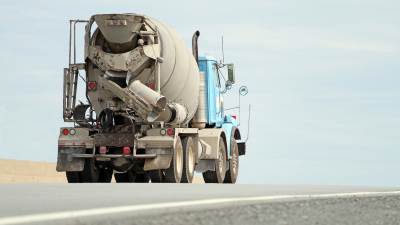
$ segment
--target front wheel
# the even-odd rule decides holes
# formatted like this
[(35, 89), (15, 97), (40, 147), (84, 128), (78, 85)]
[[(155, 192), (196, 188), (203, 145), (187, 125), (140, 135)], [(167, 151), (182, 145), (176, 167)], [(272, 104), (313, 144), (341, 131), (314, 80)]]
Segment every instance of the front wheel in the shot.
[(223, 137), (221, 137), (219, 143), (218, 154), (218, 158), (214, 160), (215, 166), (215, 171), (207, 171), (203, 173), (203, 176), (205, 183), (223, 183), (224, 179), (225, 179), (226, 167), (226, 157), (227, 159), (226, 152), (226, 148), (225, 143)]

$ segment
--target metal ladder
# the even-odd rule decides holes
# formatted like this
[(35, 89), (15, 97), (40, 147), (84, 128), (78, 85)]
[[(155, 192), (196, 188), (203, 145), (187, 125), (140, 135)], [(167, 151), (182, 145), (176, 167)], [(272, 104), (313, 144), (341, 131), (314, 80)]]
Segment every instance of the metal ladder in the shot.
[(70, 20), (69, 47), (69, 67), (64, 69), (63, 75), (64, 79), (63, 84), (63, 117), (65, 122), (73, 122), (73, 112), (75, 108), (76, 102), (77, 84), (78, 80), (79, 70), (85, 70), (85, 63), (76, 63), (76, 24), (81, 23), (89, 23), (89, 20)]

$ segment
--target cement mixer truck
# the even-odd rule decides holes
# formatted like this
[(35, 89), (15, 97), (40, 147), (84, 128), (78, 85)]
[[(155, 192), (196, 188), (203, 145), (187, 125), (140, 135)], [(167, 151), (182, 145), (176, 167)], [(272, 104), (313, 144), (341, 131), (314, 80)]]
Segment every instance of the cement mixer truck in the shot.
[[(209, 56), (199, 56), (197, 40), (200, 34), (197, 30), (192, 37), (192, 52), (187, 48), (183, 40), (172, 28), (152, 18), (137, 14), (101, 14), (92, 16), (89, 20), (70, 20), (69, 53), (69, 67), (64, 69), (63, 94), (63, 117), (65, 122), (72, 122), (73, 126), (59, 128), (57, 170), (65, 173), (69, 183), (111, 182), (113, 174), (116, 182), (187, 183), (193, 182), (195, 172), (202, 173), (205, 183), (235, 183), (238, 177), (239, 157), (246, 153), (246, 144), (241, 135), (236, 117), (225, 113), (222, 95), (235, 83), (234, 68), (233, 64), (224, 64)], [(84, 24), (84, 50), (82, 63), (77, 62), (76, 37), (79, 24)], [(83, 82), (84, 86), (85, 104), (81, 101), (77, 102), (79, 82)], [(222, 69), (227, 70), (228, 77), (222, 86)]]

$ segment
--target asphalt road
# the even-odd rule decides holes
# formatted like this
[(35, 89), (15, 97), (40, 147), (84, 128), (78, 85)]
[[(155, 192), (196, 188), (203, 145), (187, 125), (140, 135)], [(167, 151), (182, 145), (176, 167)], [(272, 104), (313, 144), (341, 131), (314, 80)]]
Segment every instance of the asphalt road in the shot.
[(0, 225), (5, 224), (139, 224), (250, 224), (360, 224), (400, 224), (400, 188), (349, 187), (345, 186), (298, 186), (253, 185), (165, 184), (35, 184), (29, 185), (23, 184), (15, 185), (0, 185)]

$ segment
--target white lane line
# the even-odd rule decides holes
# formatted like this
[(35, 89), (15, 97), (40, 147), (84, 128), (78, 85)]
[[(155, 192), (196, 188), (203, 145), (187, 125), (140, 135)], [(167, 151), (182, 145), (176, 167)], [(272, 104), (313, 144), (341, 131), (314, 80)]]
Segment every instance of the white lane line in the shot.
[(78, 218), (83, 217), (95, 216), (129, 212), (143, 211), (148, 210), (160, 209), (185, 207), (219, 204), (229, 203), (252, 202), (265, 202), (273, 200), (281, 200), (319, 198), (346, 197), (372, 196), (377, 195), (387, 195), (400, 194), (400, 191), (389, 191), (385, 192), (365, 192), (343, 193), (319, 194), (310, 194), (288, 195), (280, 195), (249, 197), (226, 198), (222, 198), (176, 202), (158, 203), (150, 204), (134, 205), (111, 207), (98, 208), (82, 210), (68, 211), (48, 213), (27, 215), (11, 217), (6, 217), (0, 218), (0, 225), (5, 225), (29, 223), (34, 223), (57, 220)]

